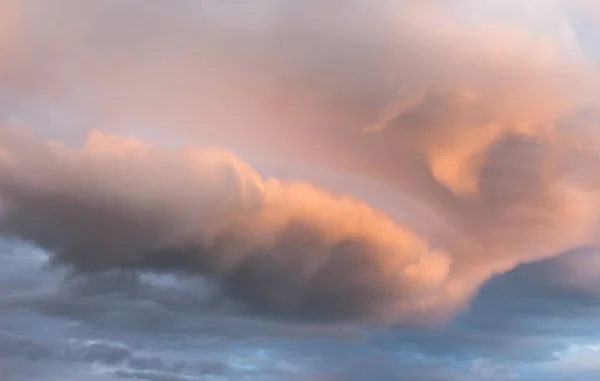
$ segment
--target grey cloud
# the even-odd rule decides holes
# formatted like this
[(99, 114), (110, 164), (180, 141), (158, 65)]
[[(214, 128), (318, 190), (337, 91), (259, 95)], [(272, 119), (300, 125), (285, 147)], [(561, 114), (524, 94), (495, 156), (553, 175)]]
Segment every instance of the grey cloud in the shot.
[(157, 356), (151, 357), (130, 357), (127, 365), (133, 369), (140, 370), (146, 369), (151, 370), (159, 370), (165, 368), (165, 364), (161, 358)]
[(597, 315), (600, 308), (600, 299), (598, 295), (594, 273), (597, 267), (594, 262), (595, 250), (584, 249), (566, 253), (557, 258), (523, 266), (495, 279), (482, 288), (480, 295), (474, 302), (471, 310), (460, 317), (458, 323), (464, 326), (471, 327), (482, 335), (501, 335), (507, 337), (535, 337), (542, 341), (553, 341), (559, 346), (570, 340), (597, 340), (596, 336), (590, 333), (598, 322)]
[(128, 370), (118, 370), (112, 373), (119, 379), (130, 379), (150, 381), (204, 381), (205, 379), (198, 377), (167, 373), (153, 372), (132, 371)]
[[(19, 379), (20, 375), (49, 372), (58, 375), (62, 373), (61, 369), (66, 370), (66, 373), (77, 371), (91, 376), (92, 368), (98, 365), (105, 369), (104, 374), (114, 369), (114, 374), (130, 375), (131, 378), (147, 375), (147, 379), (178, 379), (195, 379), (179, 375), (184, 366), (177, 362), (171, 362), (158, 356), (146, 356), (141, 354), (124, 344), (98, 340), (86, 340), (76, 339), (53, 341), (55, 342), (37, 340), (5, 331), (0, 331), (0, 375), (12, 374)], [(30, 372), (24, 372), (28, 368)]]
[(456, 372), (450, 369), (446, 369), (443, 365), (431, 365), (421, 364), (417, 361), (412, 362), (405, 359), (397, 358), (391, 359), (384, 355), (379, 358), (366, 356), (360, 359), (356, 359), (353, 364), (347, 364), (339, 370), (335, 371), (328, 369), (318, 373), (301, 375), (297, 377), (292, 377), (288, 380), (295, 381), (308, 381), (312, 380), (325, 381), (357, 381), (370, 379), (376, 376), (378, 380), (387, 381), (441, 381), (476, 380), (467, 373)]
[[(25, 289), (0, 297), (0, 308), (7, 312), (5, 316), (9, 317), (8, 312), (26, 310), (52, 318), (79, 323), (100, 330), (103, 335), (110, 335), (113, 341), (124, 335), (148, 335), (162, 332), (166, 340), (188, 334), (200, 335), (216, 345), (223, 339), (243, 342), (267, 337), (274, 338), (304, 340), (320, 337), (335, 338), (342, 340), (353, 340), (357, 334), (357, 330), (337, 325), (295, 324), (253, 318), (245, 316), (221, 303), (214, 303), (212, 299), (203, 297), (205, 282), (186, 277), (157, 276), (150, 273), (138, 273), (130, 271), (110, 271), (92, 274), (83, 274), (62, 279), (63, 273), (54, 274), (54, 283), (43, 283), (32, 289)], [(38, 269), (37, 279), (43, 274), (51, 269)]]
[(226, 364), (222, 362), (212, 361), (203, 361), (201, 364), (201, 369), (203, 374), (208, 375), (220, 376), (226, 374), (230, 367)]
[(157, 355), (149, 356), (138, 353), (138, 350), (133, 349), (124, 343), (119, 343), (95, 340), (70, 340), (65, 346), (65, 360), (76, 362), (81, 362), (91, 364), (100, 364), (108, 369), (114, 369), (119, 368), (124, 372), (129, 372), (132, 374), (170, 374), (176, 376), (186, 368), (186, 364), (180, 362), (172, 362)]
[(0, 357), (23, 357), (29, 360), (34, 361), (42, 359), (46, 359), (50, 357), (52, 353), (48, 346), (30, 339), (9, 333), (5, 331), (0, 331)]
[(89, 342), (82, 345), (72, 346), (70, 348), (71, 355), (84, 361), (93, 363), (96, 362), (114, 366), (115, 365), (122, 364), (130, 360), (132, 356), (131, 350), (126, 346), (100, 342)]
[[(553, 352), (564, 349), (569, 343), (556, 338), (563, 334), (572, 335), (572, 331), (554, 328), (554, 334), (541, 336), (535, 331), (519, 330), (508, 331), (498, 324), (487, 332), (474, 324), (455, 323), (433, 330), (404, 330), (400, 333), (394, 330), (382, 330), (373, 338), (368, 330), (353, 339), (339, 339), (333, 336), (320, 337), (316, 330), (312, 336), (297, 337), (291, 328), (288, 335), (276, 334), (266, 328), (273, 323), (255, 325), (244, 323), (245, 319), (217, 318), (213, 327), (206, 326), (205, 332), (166, 326), (151, 330), (137, 330), (133, 324), (129, 327), (118, 327), (119, 317), (96, 324), (81, 326), (79, 332), (84, 337), (70, 344), (71, 351), (67, 351), (63, 344), (54, 344), (52, 353), (72, 354), (60, 365), (36, 360), (37, 367), (47, 374), (60, 374), (56, 368), (77, 370), (81, 377), (87, 375), (89, 361), (110, 366), (101, 360), (89, 358), (87, 363), (76, 349), (96, 342), (106, 349), (115, 347), (120, 353), (125, 346), (109, 340), (124, 340), (132, 354), (131, 359), (122, 363), (121, 376), (176, 377), (194, 377), (200, 380), (205, 370), (203, 365), (228, 359), (232, 367), (214, 379), (225, 380), (260, 376), (270, 380), (360, 380), (376, 374), (387, 380), (480, 380), (469, 369), (469, 364), (479, 356), (495, 359), (500, 363), (519, 364), (523, 366), (551, 360)], [(492, 315), (515, 322), (516, 313), (506, 314), (502, 303), (531, 291), (524, 285), (516, 290), (504, 288), (503, 299), (491, 299), (487, 305), (476, 300), (472, 312), (473, 318), (492, 323)], [(138, 287), (153, 289), (146, 278), (139, 286), (123, 288), (124, 293), (130, 293), (130, 304), (137, 298), (156, 298), (156, 291), (130, 292)], [(119, 296), (108, 287), (93, 286), (87, 292), (75, 293), (70, 297), (92, 298), (105, 293), (118, 300)], [(187, 316), (176, 309), (164, 311), (185, 326), (185, 321), (203, 322), (206, 317), (201, 314)], [(270, 369), (282, 360), (296, 366), (302, 374), (272, 373)], [(90, 282), (97, 284), (103, 280), (107, 283), (121, 284), (131, 281), (119, 280), (116, 274), (106, 274)], [(36, 320), (30, 324), (55, 326), (56, 320)], [(260, 357), (252, 360), (251, 355), (267, 348), (267, 361)], [(553, 321), (551, 310), (543, 315), (544, 324)], [(160, 284), (167, 290), (174, 291), (169, 281), (161, 280)], [(248, 330), (246, 336), (231, 333), (244, 327)], [(373, 361), (359, 362), (368, 353), (373, 356)], [(109, 303), (98, 310), (116, 310)], [(107, 380), (116, 377), (107, 374), (97, 380)], [(250, 364), (256, 367), (256, 371), (243, 370)], [(64, 289), (76, 291), (80, 287), (69, 287), (67, 282)], [(141, 321), (145, 313), (142, 309), (136, 317)], [(33, 365), (15, 362), (15, 366), (28, 367)], [(490, 294), (484, 287), (483, 299), (489, 298)], [(186, 365), (177, 365), (178, 359), (185, 359)], [(135, 348), (143, 348), (151, 350), (144, 354)], [(29, 380), (26, 375), (13, 380)], [(549, 303), (540, 299), (538, 306)], [(516, 282), (508, 280), (508, 286)], [(495, 369), (492, 363), (489, 373)], [(126, 280), (131, 274), (124, 273)], [(497, 304), (501, 309), (492, 309)], [(94, 275), (80, 275), (84, 278)], [(506, 381), (499, 375), (498, 380)], [(1, 359), (0, 369), (4, 369)], [(8, 311), (4, 305), (1, 310)]]

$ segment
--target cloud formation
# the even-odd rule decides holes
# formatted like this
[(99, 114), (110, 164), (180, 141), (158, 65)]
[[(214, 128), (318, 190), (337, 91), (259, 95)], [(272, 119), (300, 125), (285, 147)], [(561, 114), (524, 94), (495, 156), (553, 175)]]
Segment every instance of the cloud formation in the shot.
[(492, 1), (484, 3), (469, 1), (382, 1), (375, 4), (359, 0), (345, 5), (343, 12), (317, 1), (303, 2), (301, 6), (278, 0), (229, 4), (213, 1), (183, 1), (173, 4), (109, 1), (94, 5), (64, 0), (61, 8), (39, 0), (27, 0), (22, 7), (11, 47), (4, 56), (7, 67), (4, 76), (10, 98), (4, 118), (38, 124), (42, 118), (45, 130), (66, 131), (71, 126), (134, 131), (134, 135), (183, 136), (238, 149), (326, 167), (368, 178), (417, 198), (461, 230), (463, 215), (481, 209), (476, 200), (488, 152), (514, 136), (538, 138), (541, 144), (563, 139), (586, 140), (562, 126), (575, 120), (583, 107), (594, 102), (598, 68), (587, 59), (570, 19), (586, 2)]
[[(485, 280), (520, 263), (555, 254), (556, 249), (585, 238), (593, 229), (597, 211), (591, 208), (589, 193), (542, 171), (546, 158), (537, 154), (538, 142), (520, 139), (505, 140), (498, 150), (502, 155), (487, 157), (477, 206), (482, 214), (472, 214), (471, 229), (479, 238), (478, 244), (454, 236), (434, 247), (381, 212), (350, 196), (334, 196), (307, 183), (262, 179), (246, 162), (219, 148), (165, 150), (148, 145), (141, 140), (93, 132), (82, 149), (71, 148), (57, 141), (45, 141), (24, 130), (1, 129), (0, 192), (3, 208), (0, 230), (4, 235), (30, 241), (51, 252), (55, 263), (70, 265), (77, 272), (95, 272), (113, 269), (132, 269), (200, 276), (210, 278), (217, 296), (239, 303), (255, 312), (280, 317), (325, 320), (366, 320), (412, 323), (444, 319), (462, 308)], [(576, 202), (586, 203), (580, 210)]]
[[(460, 380), (597, 378), (597, 370), (579, 369), (598, 351), (593, 333), (599, 301), (595, 251), (600, 213), (598, 109), (598, 6), (595, 0), (395, 0), (338, 2), (267, 0), (237, 1), (198, 0), (154, 1), (0, 0), (0, 378), (12, 381), (65, 378), (105, 381), (119, 379), (174, 380), (231, 379), (300, 380), (419, 379)], [(429, 330), (412, 329), (410, 325), (446, 322)], [(184, 139), (192, 145), (170, 150)], [(28, 125), (35, 133), (9, 127)], [(359, 362), (367, 353), (378, 360)]]
[(203, 275), (216, 281), (219, 293), (265, 313), (302, 316), (315, 319), (332, 318), (401, 318), (435, 306), (435, 299), (445, 286), (452, 260), (446, 252), (433, 249), (384, 214), (351, 197), (335, 197), (309, 184), (281, 182), (275, 179), (264, 180), (246, 164), (228, 152), (216, 148), (198, 149), (191, 148), (170, 152), (151, 147), (136, 139), (93, 133), (82, 150), (71, 149), (57, 142), (46, 142), (6, 130), (2, 134), (2, 147), (7, 152), (0, 165), (0, 192), (5, 206), (0, 225), (3, 233), (36, 243), (54, 254), (54, 262), (71, 265), (82, 272), (121, 268)]

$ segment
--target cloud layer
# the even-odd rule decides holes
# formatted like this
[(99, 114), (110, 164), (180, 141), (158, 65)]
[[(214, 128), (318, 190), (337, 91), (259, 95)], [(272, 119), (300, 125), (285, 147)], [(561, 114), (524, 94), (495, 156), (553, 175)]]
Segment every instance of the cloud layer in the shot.
[(596, 225), (595, 192), (561, 177), (553, 163), (545, 173), (548, 146), (516, 136), (505, 140), (486, 158), (478, 195), (464, 224), (477, 241), (470, 240), (457, 233), (432, 244), (356, 198), (348, 196), (335, 196), (308, 183), (283, 182), (273, 178), (263, 179), (247, 164), (229, 152), (218, 148), (166, 150), (150, 146), (141, 140), (93, 132), (82, 149), (71, 148), (57, 141), (44, 141), (26, 130), (1, 129), (0, 192), (3, 210), (0, 225), (2, 234), (33, 242), (53, 254), (54, 263), (70, 265), (77, 272), (95, 272), (114, 269), (132, 269), (208, 277), (218, 298), (238, 302), (252, 311), (272, 316), (318, 320), (363, 320), (411, 323), (443, 320), (464, 307), (482, 282), (521, 263), (556, 254), (558, 250), (588, 240)]
[(0, 164), (0, 193), (3, 197), (2, 232), (37, 244), (54, 253), (55, 262), (70, 265), (82, 272), (121, 268), (129, 268), (202, 275), (215, 280), (219, 293), (262, 312), (318, 319), (329, 318), (403, 318), (420, 311), (435, 308), (449, 276), (452, 259), (446, 252), (433, 249), (384, 214), (351, 197), (335, 197), (309, 184), (281, 182), (275, 179), (264, 180), (246, 164), (228, 152), (215, 148), (165, 151), (146, 145), (139, 140), (95, 133), (81, 150), (70, 149), (57, 142), (46, 142), (6, 130), (2, 135), (5, 154)]
[(600, 14), (597, 0), (357, 0), (342, 2), (267, 0), (102, 0), (0, 0), (0, 380), (34, 380), (263, 381), (355, 381), (367, 379), (424, 381), (598, 380), (598, 368), (589, 365), (598, 353), (598, 223), (600, 215), (599, 65)]

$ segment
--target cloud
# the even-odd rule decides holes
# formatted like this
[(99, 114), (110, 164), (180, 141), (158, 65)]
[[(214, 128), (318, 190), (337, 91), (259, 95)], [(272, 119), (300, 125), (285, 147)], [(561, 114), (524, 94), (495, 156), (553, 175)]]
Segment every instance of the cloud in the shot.
[[(571, 47), (577, 42), (557, 40), (554, 35), (530, 33), (528, 20), (509, 23), (472, 1), (381, 1), (376, 4), (361, 0), (346, 4), (340, 13), (337, 5), (308, 0), (299, 6), (282, 0), (259, 0), (229, 4), (213, 1), (180, 1), (175, 4), (109, 1), (98, 4), (84, 4), (71, 0), (61, 0), (62, 7), (39, 0), (25, 0), (11, 50), (6, 53), (7, 71), (5, 77), (11, 99), (26, 99), (30, 104), (12, 108), (10, 113), (38, 121), (43, 113), (46, 126), (58, 118), (61, 130), (71, 123), (93, 127), (163, 129), (192, 132), (203, 139), (221, 141), (322, 162), (354, 171), (355, 163), (378, 152), (355, 146), (357, 133), (377, 121), (377, 114), (395, 101), (397, 92), (427, 94), (435, 100), (437, 93), (446, 93), (442, 110), (448, 118), (440, 118), (429, 130), (459, 130), (463, 136), (492, 122), (498, 125), (517, 124), (524, 129), (567, 113), (588, 88), (591, 69)], [(443, 148), (433, 142), (419, 142), (435, 155)], [(514, 8), (516, 14), (529, 7), (512, 0), (504, 8)], [(31, 111), (33, 101), (52, 106)], [(329, 150), (343, 144), (334, 158)], [(529, 12), (539, 17), (551, 12), (538, 12)], [(305, 146), (313, 147), (307, 156)], [(560, 8), (552, 4), (543, 9)]]
[[(55, 133), (99, 126), (107, 130), (124, 130), (161, 139), (179, 136), (270, 156), (273, 161), (281, 157), (371, 179), (420, 200), (475, 242), (480, 232), (468, 222), (480, 219), (491, 196), (480, 188), (492, 149), (507, 152), (506, 140), (533, 138), (543, 145), (569, 138), (578, 142), (585, 139), (561, 126), (584, 106), (594, 102), (598, 72), (579, 47), (577, 38), (563, 38), (561, 30), (573, 23), (571, 1), (497, 1), (482, 3), (467, 1), (407, 1), (353, 2), (337, 13), (337, 6), (315, 1), (303, 2), (301, 6), (278, 0), (229, 5), (210, 1), (171, 4), (109, 1), (94, 5), (65, 0), (63, 8), (38, 0), (29, 0), (18, 27), (14, 48), (5, 54), (8, 62), (6, 81), (11, 84), (7, 99), (25, 99), (23, 108), (9, 104), (10, 114)], [(571, 196), (589, 202), (586, 194), (571, 192)], [(515, 231), (528, 229), (510, 220)]]
[(89, 341), (90, 342), (76, 343), (70, 349), (73, 356), (86, 362), (95, 363), (101, 363), (107, 365), (112, 365), (112, 366), (124, 363), (132, 358), (131, 349), (123, 345), (108, 343)]
[[(215, 0), (148, 1), (0, 0), (0, 125), (30, 125), (36, 134), (0, 127), (0, 235), (16, 240), (0, 243), (0, 380), (219, 380), (257, 378), (268, 380), (417, 380), (598, 379), (598, 370), (585, 368), (597, 353), (598, 272), (594, 254), (598, 241), (598, 133), (597, 0), (563, 0), (399, 0), (337, 2), (264, 0), (223, 2)], [(188, 139), (206, 148), (166, 149)], [(318, 185), (363, 197), (381, 210), (358, 199), (322, 189)], [(410, 327), (434, 322), (446, 324), (424, 331)], [(392, 323), (375, 329), (371, 323)], [(385, 196), (372, 190), (384, 186)]]
[(88, 377), (100, 376), (92, 379), (109, 380), (114, 379), (110, 375), (120, 378), (139, 378), (151, 380), (194, 380), (200, 378), (186, 376), (181, 373), (182, 366), (171, 363), (158, 356), (148, 357), (122, 343), (94, 340), (80, 340), (76, 339), (56, 341), (54, 342), (47, 340), (42, 341), (0, 330), (0, 375), (14, 378), (18, 380), (30, 377), (45, 377), (45, 373), (49, 372), (54, 375), (60, 375), (66, 366), (70, 370), (70, 374), (65, 374), (65, 377), (71, 377), (76, 375), (75, 371), (80, 372)]
[[(194, 279), (125, 271), (81, 275), (63, 280), (61, 271), (25, 261), (29, 266), (38, 268), (33, 277), (39, 281), (38, 288), (11, 292), (11, 297), (0, 297), (0, 326), (15, 333), (9, 334), (45, 349), (52, 356), (30, 361), (23, 355), (0, 358), (2, 376), (12, 381), (61, 379), (74, 380), (114, 381), (117, 372), (153, 376), (224, 380), (260, 377), (270, 380), (359, 380), (378, 374), (381, 379), (450, 380), (480, 380), (483, 373), (501, 380), (509, 369), (516, 370), (515, 379), (535, 379), (536, 374), (546, 375), (546, 364), (557, 360), (554, 355), (579, 342), (592, 345), (598, 338), (590, 334), (596, 325), (594, 300), (573, 298), (564, 287), (544, 287), (553, 277), (559, 284), (564, 280), (552, 274), (543, 282), (536, 281), (550, 264), (546, 262), (527, 265), (495, 279), (487, 285), (466, 314), (440, 327), (426, 330), (390, 327), (373, 330), (369, 327), (354, 327), (355, 336), (334, 334), (335, 326), (315, 324), (308, 330), (305, 323), (276, 322), (269, 319), (230, 316), (222, 311), (204, 310), (202, 303), (202, 283)], [(117, 364), (103, 361), (104, 356), (83, 356), (95, 346), (102, 348), (102, 352), (131, 353), (131, 358)], [(31, 254), (27, 245), (11, 248), (11, 256), (24, 259)], [(9, 261), (5, 271), (14, 271), (13, 278), (30, 277), (32, 271), (13, 270)], [(211, 367), (216, 361), (227, 370), (221, 374), (204, 375), (221, 366)], [(568, 261), (571, 255), (567, 254), (549, 262)], [(162, 316), (162, 324), (148, 324), (148, 320), (160, 321), (156, 316)], [(46, 279), (51, 274), (56, 284), (48, 284)], [(562, 378), (568, 373), (575, 370), (566, 370), (561, 373)]]
[[(496, 1), (481, 3), (470, 1), (407, 1), (353, 2), (337, 13), (337, 6), (311, 0), (299, 6), (281, 0), (255, 1), (234, 6), (210, 1), (171, 4), (109, 1), (92, 5), (65, 0), (62, 6), (31, 0), (19, 24), (18, 44), (6, 56), (11, 64), (6, 78), (16, 89), (11, 98), (27, 97), (30, 105), (34, 99), (51, 107), (36, 107), (37, 112), (19, 111), (20, 117), (39, 125), (40, 112), (46, 128), (57, 123), (62, 131), (70, 124), (134, 130), (138, 133), (171, 137), (176, 134), (280, 156), (355, 173), (409, 192), (444, 213), (449, 191), (462, 195), (476, 193), (482, 154), (508, 133), (545, 136), (586, 101), (593, 100), (598, 71), (579, 49), (577, 39), (561, 38), (561, 30), (572, 23), (570, 16), (575, 7), (564, 1)], [(381, 131), (363, 136), (360, 132), (374, 125)]]
[(204, 381), (204, 378), (195, 377), (169, 373), (151, 372), (138, 371), (126, 370), (118, 370), (113, 373), (117, 379), (129, 379), (151, 381)]
[(446, 228), (420, 237), (355, 199), (335, 197), (312, 186), (261, 178), (249, 165), (221, 149), (162, 151), (139, 140), (94, 132), (82, 151), (1, 133), (0, 160), (6, 164), (1, 181), (6, 232), (32, 241), (53, 252), (55, 262), (71, 265), (80, 272), (119, 268), (180, 272), (209, 277), (220, 297), (238, 302), (258, 313), (282, 317), (417, 321), (447, 317), (460, 310), (486, 280), (517, 265), (551, 256), (576, 244), (592, 241), (599, 209), (594, 167), (597, 163), (596, 147), (579, 149), (596, 134), (582, 122), (579, 110), (590, 98), (597, 74), (573, 40), (554, 35), (559, 3), (522, 19), (507, 17), (522, 10), (515, 3), (499, 18), (465, 1), (381, 2), (376, 7), (357, 0), (336, 17), (329, 17), (334, 10), (314, 1), (298, 6), (278, 1), (258, 1), (241, 9), (214, 2), (183, 1), (175, 5), (110, 2), (87, 4), (65, 0), (63, 8), (38, 0), (28, 0), (11, 23), (11, 42), (3, 54), (6, 120), (43, 121), (47, 130), (57, 121), (45, 111), (52, 109), (62, 129), (72, 122), (116, 130), (141, 126), (148, 135), (169, 131), (252, 151), (353, 173), (411, 195), (448, 223)]
[(10, 152), (1, 165), (0, 193), (8, 207), (2, 218), (2, 233), (37, 243), (54, 254), (54, 262), (71, 265), (78, 273), (119, 268), (175, 272), (206, 276), (215, 281), (219, 294), (267, 314), (340, 319), (354, 318), (401, 319), (417, 312), (442, 290), (450, 272), (451, 257), (443, 251), (433, 249), (382, 213), (351, 197), (336, 197), (305, 183), (281, 183), (275, 179), (263, 180), (246, 164), (228, 152), (214, 148), (201, 150), (193, 148), (170, 152), (150, 147), (137, 140), (94, 133), (82, 150), (70, 149), (56, 142), (46, 142), (6, 130), (1, 144)]
[[(207, 283), (196, 279), (154, 275), (147, 273), (140, 274), (130, 271), (111, 271), (94, 274), (83, 274), (62, 280), (63, 273), (53, 271), (53, 282), (43, 282), (32, 289), (22, 287), (0, 298), (0, 305), (7, 313), (7, 322), (20, 317), (11, 318), (8, 312), (29, 311), (58, 321), (81, 324), (101, 331), (100, 336), (110, 336), (115, 341), (128, 334), (147, 336), (161, 332), (176, 335), (197, 335), (213, 341), (236, 341), (257, 340), (265, 337), (282, 339), (289, 338), (297, 341), (313, 338), (335, 338), (344, 341), (357, 339), (357, 329), (337, 325), (297, 323), (293, 324), (240, 316), (227, 308), (227, 304), (207, 298)], [(45, 273), (38, 269), (37, 280)]]
[[(472, 305), (470, 311), (459, 318), (458, 323), (464, 327), (471, 327), (482, 335), (500, 335), (504, 337), (515, 336), (511, 341), (519, 341), (522, 337), (536, 338), (529, 342), (536, 345), (541, 343), (548, 348), (552, 349), (570, 342), (597, 341), (596, 336), (590, 333), (597, 324), (596, 318), (600, 304), (597, 288), (597, 281), (594, 273), (598, 272), (597, 257), (593, 247), (567, 251), (558, 257), (535, 263), (523, 265), (491, 281), (482, 288), (478, 297)], [(528, 353), (539, 354), (543, 351), (539, 349)]]
[[(209, 281), (201, 296), (229, 301), (250, 312), (282, 318), (317, 320), (413, 323), (438, 322), (461, 310), (484, 281), (519, 264), (554, 255), (558, 250), (588, 239), (594, 229), (597, 215), (595, 190), (575, 180), (571, 181), (552, 160), (563, 152), (537, 139), (515, 135), (503, 139), (484, 158), (478, 196), (465, 204), (462, 224), (477, 242), (454, 233), (433, 245), (379, 211), (350, 196), (335, 196), (306, 183), (264, 179), (237, 156), (218, 148), (165, 150), (148, 145), (141, 140), (93, 132), (82, 149), (71, 148), (57, 141), (45, 141), (23, 130), (3, 129), (0, 147), (7, 153), (0, 163), (0, 194), (5, 208), (0, 225), (2, 234), (33, 242), (52, 253), (54, 263), (69, 265), (79, 274), (114, 269), (148, 271), (205, 277)], [(562, 166), (571, 160), (559, 156)], [(83, 293), (89, 288), (76, 286)]]
[(46, 358), (50, 356), (50, 350), (42, 344), (21, 336), (15, 335), (5, 331), (0, 331), (0, 357), (24, 357), (32, 361), (43, 358)]
[[(8, 48), (8, 45), (12, 42), (15, 25), (18, 21), (19, 15), (20, 10), (18, 1), (10, 0), (5, 0), (0, 6), (0, 8), (2, 15), (0, 19), (2, 22), (2, 27), (0, 27), (0, 57), (3, 56), (4, 50)], [(2, 69), (2, 65), (0, 63), (0, 73)]]

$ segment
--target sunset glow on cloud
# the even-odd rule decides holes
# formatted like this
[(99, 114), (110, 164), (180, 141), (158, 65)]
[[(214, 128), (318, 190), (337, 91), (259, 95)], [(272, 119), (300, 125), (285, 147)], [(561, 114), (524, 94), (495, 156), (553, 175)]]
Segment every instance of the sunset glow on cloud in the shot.
[(600, 1), (533, 0), (395, 0), (338, 2), (267, 0), (238, 1), (58, 0), (0, 0), (0, 381), (92, 380), (201, 381), (253, 380), (294, 381), (425, 380), (429, 381), (594, 380), (600, 375), (594, 362), (600, 338), (595, 332), (599, 307), (600, 149), (599, 69)]

